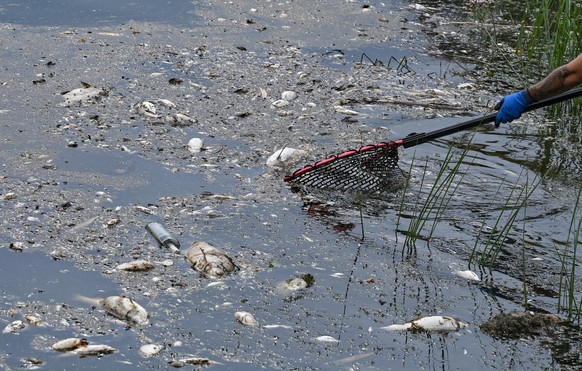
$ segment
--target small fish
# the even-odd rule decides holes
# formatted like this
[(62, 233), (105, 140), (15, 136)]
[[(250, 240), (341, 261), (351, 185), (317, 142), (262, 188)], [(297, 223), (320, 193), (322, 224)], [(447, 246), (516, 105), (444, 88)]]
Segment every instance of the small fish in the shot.
[(345, 108), (341, 106), (334, 106), (334, 110), (338, 113), (351, 116), (359, 115), (360, 113), (354, 110), (352, 110)]
[(237, 321), (244, 325), (253, 327), (258, 325), (258, 323), (252, 314), (248, 312), (242, 311), (237, 311), (239, 312), (235, 312), (234, 316)]
[(395, 324), (380, 328), (389, 331), (403, 331), (407, 330), (414, 331), (443, 332), (457, 331), (464, 328), (468, 327), (468, 324), (452, 317), (444, 316), (429, 316), (410, 321), (404, 324)]
[(145, 116), (154, 118), (155, 116), (157, 119), (157, 110), (155, 106), (152, 102), (147, 101), (143, 101), (138, 103), (133, 106), (133, 109), (139, 113)]
[(108, 313), (120, 319), (139, 325), (145, 325), (149, 323), (148, 318), (148, 313), (143, 307), (133, 300), (127, 297), (121, 296), (111, 296), (104, 299), (93, 299), (78, 294), (76, 299), (95, 306), (100, 306)]
[(284, 99), (280, 99), (273, 102), (272, 105), (278, 108), (282, 108), (288, 106), (290, 104), (289, 101), (288, 101)]
[(146, 357), (150, 357), (155, 355), (159, 353), (163, 348), (163, 346), (162, 345), (154, 344), (145, 344), (140, 347), (140, 353)]
[(84, 88), (79, 88), (63, 93), (64, 103), (61, 104), (65, 106), (70, 106), (76, 104), (90, 103), (99, 100), (101, 97), (109, 95), (108, 94), (107, 90), (101, 88), (87, 87), (82, 87)]
[(33, 315), (27, 315), (23, 318), (30, 324), (36, 326), (45, 326), (45, 323), (39, 318)]
[(206, 358), (196, 357), (188, 357), (190, 358), (186, 358), (179, 360), (173, 360), (169, 362), (169, 365), (176, 368), (185, 367), (183, 366), (188, 365), (207, 366), (212, 364), (216, 362)]
[(139, 304), (130, 298), (121, 296), (111, 296), (99, 301), (104, 310), (115, 317), (125, 320), (138, 325), (145, 325), (149, 323), (147, 311)]
[(118, 350), (117, 349), (107, 345), (101, 344), (95, 344), (93, 345), (89, 345), (80, 347), (73, 350), (72, 352), (79, 355), (83, 357), (86, 356), (98, 356), (106, 354), (110, 354)]
[(205, 242), (195, 242), (192, 246), (186, 253), (186, 259), (192, 264), (193, 268), (210, 278), (219, 278), (236, 270), (237, 268), (232, 259), (223, 251)]
[(172, 109), (176, 108), (176, 104), (175, 104), (169, 100), (165, 99), (158, 99), (157, 102), (171, 109)]
[(334, 337), (326, 335), (322, 336), (320, 336), (313, 339), (316, 341), (326, 343), (338, 343), (341, 341), (339, 340), (334, 338)]
[(274, 324), (270, 325), (264, 325), (263, 328), (268, 329), (280, 329), (278, 328), (292, 330), (293, 328), (292, 326), (286, 325), (277, 324)]
[(302, 278), (298, 277), (296, 278), (289, 279), (278, 284), (276, 288), (277, 290), (280, 294), (287, 294), (294, 291), (298, 291), (304, 289), (308, 287), (308, 283)]
[(289, 147), (285, 147), (274, 152), (267, 160), (266, 164), (270, 167), (279, 167), (287, 165), (291, 165), (297, 162), (307, 155), (306, 151)]
[(50, 347), (54, 350), (61, 351), (69, 351), (77, 349), (77, 348), (86, 346), (90, 343), (84, 338), (65, 338), (67, 339), (59, 340)]
[(282, 100), (291, 101), (297, 98), (297, 93), (296, 93), (293, 91), (284, 91), (283, 93), (282, 91), (281, 98)]
[(15, 320), (9, 324), (3, 329), (2, 333), (18, 333), (18, 332), (26, 327), (26, 325), (23, 321), (19, 320)]
[(151, 262), (144, 260), (140, 259), (131, 262), (123, 263), (117, 266), (116, 269), (118, 270), (122, 270), (134, 272), (139, 271), (145, 271), (153, 269), (155, 266)]
[(480, 279), (478, 275), (474, 272), (470, 270), (466, 270), (464, 271), (455, 271), (454, 274), (459, 277), (462, 278), (472, 281), (480, 281)]

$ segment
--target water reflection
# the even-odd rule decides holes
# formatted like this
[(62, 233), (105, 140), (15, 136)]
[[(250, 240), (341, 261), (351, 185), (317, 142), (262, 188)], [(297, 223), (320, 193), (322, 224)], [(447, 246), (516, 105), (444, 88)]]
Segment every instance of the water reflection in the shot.
[(152, 0), (129, 1), (105, 0), (86, 0), (82, 1), (70, 0), (25, 0), (2, 5), (0, 9), (0, 22), (30, 25), (35, 26), (57, 26), (84, 27), (108, 24), (119, 24), (131, 21), (137, 21), (171, 23), (173, 25), (192, 25), (197, 19), (196, 12), (196, 5), (190, 1), (166, 0), (162, 1)]

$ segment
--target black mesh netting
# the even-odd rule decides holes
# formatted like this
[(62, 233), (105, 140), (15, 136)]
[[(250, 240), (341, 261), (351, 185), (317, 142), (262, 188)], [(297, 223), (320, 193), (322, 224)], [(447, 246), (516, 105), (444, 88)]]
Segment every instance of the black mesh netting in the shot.
[(297, 171), (284, 179), (295, 186), (321, 190), (329, 190), (347, 192), (361, 192), (365, 195), (384, 195), (393, 193), (403, 186), (405, 179), (403, 172), (398, 166), (398, 148), (383, 142), (382, 144), (366, 146), (359, 149), (346, 152), (319, 162)]

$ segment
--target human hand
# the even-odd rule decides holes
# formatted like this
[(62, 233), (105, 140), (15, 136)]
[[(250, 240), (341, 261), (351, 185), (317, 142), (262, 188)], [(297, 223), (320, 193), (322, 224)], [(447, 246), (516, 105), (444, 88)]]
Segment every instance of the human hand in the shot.
[(500, 123), (508, 123), (520, 117), (525, 110), (527, 106), (535, 101), (530, 95), (526, 89), (507, 96), (497, 103), (495, 107), (499, 111), (495, 119), (495, 126), (499, 127)]

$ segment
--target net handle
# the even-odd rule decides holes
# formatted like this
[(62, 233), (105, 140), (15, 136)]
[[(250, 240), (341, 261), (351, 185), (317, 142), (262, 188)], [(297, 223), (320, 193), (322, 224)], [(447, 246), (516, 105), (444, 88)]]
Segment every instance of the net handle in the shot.
[[(349, 157), (381, 147), (389, 149), (402, 146), (406, 148), (430, 141), (434, 139), (453, 134), (477, 126), (494, 121), (497, 114), (496, 112), (490, 114), (427, 133), (420, 133), (408, 135), (407, 137), (395, 141), (379, 143), (375, 145), (369, 145), (362, 147), (358, 150), (350, 150), (317, 162), (295, 171), (293, 174), (283, 177), (285, 182), (292, 181), (304, 174), (325, 166), (343, 158)], [(582, 88), (577, 88), (556, 96), (536, 102), (528, 106), (525, 111), (530, 111), (568, 100), (577, 97), (582, 96)]]
[[(421, 144), (431, 140), (452, 134), (487, 123), (493, 122), (498, 113), (496, 112), (490, 114), (437, 130), (426, 133), (411, 134), (402, 140), (402, 146), (406, 148)], [(577, 97), (582, 96), (582, 88), (577, 88), (553, 97), (542, 100), (531, 104), (526, 107), (525, 112), (531, 111), (537, 109), (542, 108)]]

